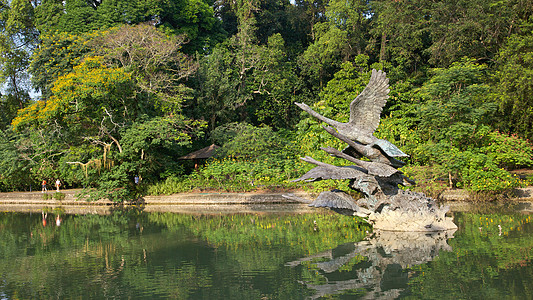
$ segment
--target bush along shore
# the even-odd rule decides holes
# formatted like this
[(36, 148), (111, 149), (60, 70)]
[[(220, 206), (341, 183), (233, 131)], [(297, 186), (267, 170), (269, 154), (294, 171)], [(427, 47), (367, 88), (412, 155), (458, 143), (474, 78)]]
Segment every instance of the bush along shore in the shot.
[[(291, 182), (296, 176), (306, 170), (307, 166), (299, 161), (287, 160), (287, 164), (279, 163), (274, 167), (266, 161), (240, 161), (233, 158), (220, 159), (213, 159), (196, 171), (187, 176), (169, 178), (159, 183), (146, 186), (142, 189), (146, 195), (168, 195), (178, 193), (201, 192), (231, 192), (235, 193), (246, 192), (288, 192), (298, 190), (315, 196), (324, 191), (335, 189), (347, 190), (348, 181), (334, 181), (330, 180), (324, 181), (302, 183)], [(487, 189), (457, 188), (455, 179), (450, 180), (448, 174), (439, 168), (417, 167), (405, 167), (403, 171), (414, 178), (417, 184), (409, 188), (415, 191), (423, 193), (435, 199), (452, 200), (489, 201), (510, 199), (519, 197), (524, 198), (532, 197), (529, 192), (533, 183), (533, 170), (522, 170), (518, 172), (510, 173), (509, 180)], [(358, 197), (357, 192), (352, 192), (354, 197)]]

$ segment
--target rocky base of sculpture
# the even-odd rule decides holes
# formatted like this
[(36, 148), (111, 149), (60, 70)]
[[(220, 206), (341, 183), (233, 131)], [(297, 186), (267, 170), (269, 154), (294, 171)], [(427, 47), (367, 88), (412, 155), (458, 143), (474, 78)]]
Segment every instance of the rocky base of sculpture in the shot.
[(309, 205), (312, 207), (323, 207), (345, 215), (353, 215), (362, 217), (366, 219), (373, 225), (374, 229), (391, 231), (414, 232), (431, 232), (458, 229), (451, 218), (445, 215), (449, 211), (449, 207), (439, 207), (433, 199), (427, 197), (423, 194), (414, 192), (407, 190), (398, 190), (392, 195), (377, 194), (370, 198), (366, 197), (356, 201), (349, 195), (343, 191), (335, 190), (323, 192)]
[(448, 210), (446, 206), (445, 208), (437, 208), (432, 211), (416, 211), (390, 210), (386, 209), (379, 213), (373, 213), (368, 216), (369, 222), (373, 224), (374, 229), (390, 231), (415, 232), (430, 232), (457, 229), (457, 226), (453, 223), (453, 219), (450, 217), (446, 217), (445, 214)]

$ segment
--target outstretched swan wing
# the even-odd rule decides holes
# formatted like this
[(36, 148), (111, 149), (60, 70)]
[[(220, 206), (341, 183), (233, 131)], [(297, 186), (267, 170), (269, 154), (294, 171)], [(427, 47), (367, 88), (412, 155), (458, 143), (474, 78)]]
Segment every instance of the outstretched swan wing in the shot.
[(389, 82), (385, 72), (381, 71), (372, 70), (370, 81), (366, 87), (350, 104), (350, 118), (348, 123), (358, 129), (361, 133), (365, 134), (372, 135), (379, 125), (381, 112), (389, 96)]

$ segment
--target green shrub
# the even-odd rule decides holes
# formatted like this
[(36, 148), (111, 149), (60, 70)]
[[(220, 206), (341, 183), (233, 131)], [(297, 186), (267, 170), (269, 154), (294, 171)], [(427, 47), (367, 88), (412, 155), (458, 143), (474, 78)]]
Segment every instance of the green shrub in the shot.
[(508, 135), (495, 131), (494, 131), (487, 134), (483, 144), (480, 148), (480, 153), (485, 153), (492, 158), (495, 164), (502, 168), (512, 170), (521, 167), (529, 167), (533, 165), (532, 159), (533, 157), (533, 147), (526, 140), (519, 138), (516, 134)]
[(416, 185), (413, 187), (405, 187), (413, 190), (417, 192), (421, 192), (425, 194), (430, 197), (437, 198), (442, 192), (448, 188), (448, 173), (444, 171), (442, 167), (437, 165), (431, 167), (429, 166), (421, 166), (409, 165), (402, 168), (401, 171), (408, 177), (416, 181)]
[(61, 201), (59, 200), (64, 200), (66, 195), (63, 193), (59, 192), (55, 192), (53, 195), (53, 198), (56, 200)]
[(271, 128), (267, 126), (258, 127), (245, 123), (231, 123), (216, 128), (211, 134), (212, 141), (216, 144), (221, 146), (216, 156), (217, 158), (231, 157), (241, 159), (254, 159), (272, 157), (285, 157), (288, 155), (294, 155), (296, 149), (291, 142), (289, 137), (283, 136), (281, 132), (276, 132)]
[(53, 193), (46, 193), (42, 194), (42, 199), (45, 200), (52, 200), (52, 199), (60, 201), (60, 200), (64, 200), (66, 196), (64, 193), (59, 192), (55, 192)]
[(518, 176), (514, 175), (503, 169), (498, 168), (494, 165), (490, 165), (484, 168), (479, 168), (475, 167), (471, 168), (462, 176), (467, 189), (474, 192), (491, 191), (504, 191), (519, 187), (523, 187), (526, 186), (526, 181), (520, 179)]
[(301, 176), (304, 163), (295, 158), (287, 158), (282, 160), (277, 158), (267, 158), (251, 160), (232, 158), (224, 158), (222, 159), (211, 159), (208, 163), (189, 175), (181, 177), (171, 177), (164, 181), (148, 187), (148, 194), (168, 194), (198, 190), (212, 190), (232, 192), (241, 192), (257, 190), (288, 189), (299, 187), (301, 185), (290, 181)]

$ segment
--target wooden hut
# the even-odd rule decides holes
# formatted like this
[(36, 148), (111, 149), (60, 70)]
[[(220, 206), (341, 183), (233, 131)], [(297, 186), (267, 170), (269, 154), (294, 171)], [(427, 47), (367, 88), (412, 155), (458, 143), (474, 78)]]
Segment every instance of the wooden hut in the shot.
[(215, 154), (216, 150), (220, 148), (221, 147), (214, 144), (213, 144), (209, 146), (193, 152), (179, 158), (179, 159), (184, 160), (193, 160), (196, 170), (198, 167), (198, 165), (201, 161), (211, 157)]

